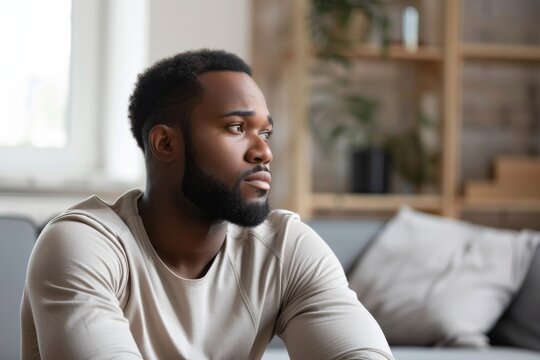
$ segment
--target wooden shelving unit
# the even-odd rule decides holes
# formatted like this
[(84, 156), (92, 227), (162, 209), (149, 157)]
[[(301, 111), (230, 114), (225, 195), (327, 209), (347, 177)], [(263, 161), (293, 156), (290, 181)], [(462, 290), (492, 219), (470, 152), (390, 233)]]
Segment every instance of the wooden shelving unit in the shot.
[(308, 104), (309, 94), (307, 66), (317, 54), (310, 46), (306, 20), (309, 8), (309, 0), (295, 2), (294, 34), (293, 73), (291, 84), (291, 92), (297, 95), (291, 112), (295, 120), (295, 136), (291, 146), (294, 151), (294, 162), (291, 167), (293, 189), (290, 207), (307, 218), (318, 211), (393, 211), (404, 205), (441, 214), (448, 217), (459, 217), (463, 211), (521, 211), (540, 212), (540, 199), (504, 199), (472, 200), (463, 198), (460, 192), (460, 150), (462, 86), (461, 82), (464, 62), (469, 60), (530, 62), (540, 64), (540, 46), (518, 46), (491, 44), (474, 44), (464, 43), (461, 39), (461, 28), (463, 0), (445, 0), (442, 10), (444, 16), (443, 45), (439, 47), (420, 47), (416, 52), (411, 52), (399, 46), (391, 46), (385, 54), (380, 48), (365, 46), (358, 46), (340, 54), (352, 60), (363, 59), (378, 61), (396, 61), (440, 64), (441, 74), (442, 104), (441, 134), (442, 146), (440, 193), (435, 195), (370, 195), (334, 193), (312, 193), (311, 165), (310, 156), (311, 141), (308, 120)]
[(373, 59), (381, 61), (382, 60), (396, 60), (419, 61), (441, 61), (444, 59), (443, 50), (436, 47), (424, 47), (414, 51), (408, 50), (401, 46), (392, 45), (387, 51), (383, 51), (380, 47), (374, 46), (360, 46), (353, 48), (346, 52), (341, 52), (343, 56), (353, 59)]
[(422, 210), (431, 211), (439, 211), (441, 206), (441, 197), (436, 195), (371, 195), (349, 194), (323, 193), (316, 193), (312, 195), (312, 208), (315, 210), (322, 210), (327, 211), (331, 210), (360, 211), (390, 211), (394, 210), (400, 206), (405, 205)]
[(491, 212), (504, 211), (540, 212), (540, 201), (536, 199), (524, 199), (504, 198), (482, 199), (473, 199), (461, 198), (457, 200), (460, 208), (463, 211), (481, 211), (485, 212), (487, 211)]
[(531, 61), (540, 62), (540, 46), (498, 45), (471, 44), (462, 44), (460, 52), (464, 59), (493, 60), (524, 61)]

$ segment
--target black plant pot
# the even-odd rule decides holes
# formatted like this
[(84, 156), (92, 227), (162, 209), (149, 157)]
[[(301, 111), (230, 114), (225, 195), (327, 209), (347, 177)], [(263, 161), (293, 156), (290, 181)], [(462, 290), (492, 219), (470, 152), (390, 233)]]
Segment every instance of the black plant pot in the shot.
[(362, 193), (387, 193), (389, 190), (389, 184), (391, 165), (391, 157), (389, 153), (382, 149), (374, 148), (360, 148), (354, 150), (352, 154), (352, 188), (353, 192)]

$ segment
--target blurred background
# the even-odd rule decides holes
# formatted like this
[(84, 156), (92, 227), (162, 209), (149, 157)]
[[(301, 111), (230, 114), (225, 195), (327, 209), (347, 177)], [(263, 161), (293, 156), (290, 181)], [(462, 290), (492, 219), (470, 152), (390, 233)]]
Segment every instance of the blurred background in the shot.
[(27, 215), (38, 225), (89, 195), (97, 194), (110, 202), (132, 187), (144, 187), (144, 163), (128, 128), (127, 103), (137, 74), (157, 60), (187, 50), (207, 47), (233, 51), (253, 66), (254, 77), (262, 89), (275, 122), (272, 206), (290, 208), (305, 217), (389, 217), (402, 205), (433, 213), (498, 227), (540, 229), (540, 0), (332, 0), (228, 0), (175, 1), (171, 0), (57, 0), (49, 2), (22, 0), (0, 4), (0, 36), (4, 45), (0, 65), (0, 214)]

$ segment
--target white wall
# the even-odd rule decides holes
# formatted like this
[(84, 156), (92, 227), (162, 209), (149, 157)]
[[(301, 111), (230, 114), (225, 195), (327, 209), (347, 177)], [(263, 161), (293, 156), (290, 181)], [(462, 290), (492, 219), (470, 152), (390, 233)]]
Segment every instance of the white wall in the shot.
[(148, 66), (149, 12), (148, 0), (114, 0), (106, 2), (106, 37), (103, 41), (104, 51), (104, 65), (102, 97), (102, 103), (104, 131), (102, 138), (104, 149), (104, 156), (102, 164), (106, 179), (125, 182), (144, 183), (144, 167), (143, 156), (131, 134), (127, 113), (129, 97), (131, 93), (136, 76)]
[(251, 60), (251, 9), (249, 0), (151, 0), (150, 7), (149, 59), (151, 62), (176, 53), (182, 51), (205, 47), (225, 50), (235, 53), (248, 62)]

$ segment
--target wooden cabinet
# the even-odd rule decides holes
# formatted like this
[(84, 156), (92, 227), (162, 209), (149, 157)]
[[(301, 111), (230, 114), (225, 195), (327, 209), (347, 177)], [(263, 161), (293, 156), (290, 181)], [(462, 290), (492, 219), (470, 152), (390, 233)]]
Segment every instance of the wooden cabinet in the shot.
[[(414, 66), (418, 77), (428, 71), (435, 75), (440, 98), (439, 134), (440, 138), (440, 175), (436, 190), (430, 193), (364, 195), (340, 191), (318, 191), (314, 185), (314, 170), (318, 165), (312, 159), (313, 139), (309, 124), (310, 80), (309, 66), (317, 59), (317, 54), (310, 42), (310, 35), (306, 20), (310, 5), (308, 0), (294, 2), (292, 71), (289, 83), (290, 91), (295, 97), (290, 113), (295, 122), (292, 131), (294, 135), (294, 152), (291, 160), (292, 186), (291, 208), (308, 217), (318, 213), (349, 212), (393, 211), (402, 205), (408, 205), (414, 208), (457, 218), (467, 211), (522, 211), (540, 214), (540, 198), (504, 198), (490, 197), (481, 199), (467, 198), (462, 195), (466, 179), (462, 178), (463, 157), (468, 155), (462, 153), (464, 135), (470, 130), (463, 127), (463, 96), (473, 96), (475, 89), (463, 89), (467, 72), (463, 70), (470, 64), (478, 66), (529, 67), (540, 79), (540, 39), (536, 39), (530, 44), (520, 44), (498, 43), (496, 39), (466, 41), (470, 36), (463, 36), (464, 21), (476, 21), (468, 13), (467, 5), (475, 1), (482, 1), (484, 5), (493, 0), (445, 0), (438, 1), (438, 17), (442, 23), (430, 22), (434, 26), (440, 26), (440, 44), (420, 45), (417, 51), (412, 52), (399, 45), (392, 44), (384, 55), (379, 48), (366, 45), (354, 46), (341, 53), (354, 63), (367, 61), (385, 63), (389, 62), (396, 66), (407, 64)], [(531, 6), (530, 12), (536, 12), (536, 18), (540, 18), (540, 7), (533, 1), (520, 1), (521, 6)], [(536, 147), (529, 151), (529, 155), (540, 156), (540, 140)], [(531, 114), (538, 123), (540, 114)], [(540, 102), (540, 94), (536, 94), (536, 101)], [(500, 27), (513, 25), (501, 23)], [(529, 135), (540, 137), (540, 133)]]

